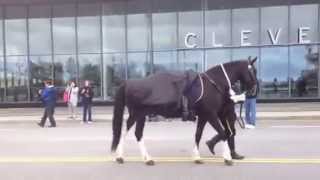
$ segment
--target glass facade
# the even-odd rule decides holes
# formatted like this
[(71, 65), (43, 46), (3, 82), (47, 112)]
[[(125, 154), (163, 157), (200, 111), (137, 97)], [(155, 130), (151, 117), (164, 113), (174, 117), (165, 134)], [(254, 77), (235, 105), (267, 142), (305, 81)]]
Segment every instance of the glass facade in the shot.
[(35, 4), (0, 5), (0, 103), (13, 102), (28, 102), (37, 101), (37, 90), (43, 86), (42, 82), (46, 79), (53, 79), (59, 90), (60, 98), (68, 81), (74, 80), (81, 86), (84, 80), (90, 80), (94, 86), (95, 100), (112, 101), (116, 90), (123, 80), (128, 79), (145, 77), (150, 74), (162, 71), (181, 71), (190, 69), (200, 72), (220, 63), (244, 59), (257, 56), (258, 60), (257, 66), (260, 89), (259, 99), (315, 98), (320, 99), (319, 67), (320, 23), (320, 2), (309, 0), (299, 4), (290, 0), (285, 3), (254, 3), (247, 1), (241, 2), (229, 0), (218, 4), (213, 1), (171, 0), (139, 0), (101, 1), (97, 0), (93, 2), (84, 0), (77, 3), (68, 0), (64, 3), (50, 4), (43, 3)]

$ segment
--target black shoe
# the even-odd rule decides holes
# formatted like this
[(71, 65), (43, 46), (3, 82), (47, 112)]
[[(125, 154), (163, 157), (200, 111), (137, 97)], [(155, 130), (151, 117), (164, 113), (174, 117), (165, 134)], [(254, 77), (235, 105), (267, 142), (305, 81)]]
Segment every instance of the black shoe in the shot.
[(43, 124), (39, 123), (37, 123), (37, 125), (43, 128), (45, 126)]
[(48, 128), (55, 128), (57, 126), (55, 125), (52, 125), (48, 126)]
[(221, 140), (219, 137), (219, 135), (214, 136), (212, 139), (211, 139), (207, 141), (206, 142), (206, 143), (210, 151), (213, 155), (215, 155), (214, 148), (217, 143)]
[(212, 142), (211, 144), (211, 140), (207, 141), (206, 140), (206, 145), (207, 145), (209, 149), (213, 156), (214, 154), (215, 156), (214, 148), (215, 144), (214, 146)]
[(245, 156), (239, 155), (239, 154), (235, 152), (231, 152), (231, 155), (232, 159), (238, 160), (242, 160), (246, 157)]

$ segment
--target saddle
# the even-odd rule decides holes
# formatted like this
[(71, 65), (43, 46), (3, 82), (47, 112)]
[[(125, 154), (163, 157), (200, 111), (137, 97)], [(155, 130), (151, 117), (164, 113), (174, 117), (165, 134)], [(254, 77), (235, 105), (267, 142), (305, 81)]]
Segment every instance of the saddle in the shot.
[(191, 70), (187, 71), (178, 73), (168, 72), (161, 72), (151, 75), (146, 78), (142, 79), (131, 79), (126, 82), (126, 94), (130, 96), (126, 98), (132, 103), (150, 106), (159, 106), (167, 104), (176, 104), (176, 110), (182, 110), (183, 119), (191, 119), (186, 117), (190, 115), (192, 104), (188, 101), (191, 99), (189, 90), (192, 89), (199, 74)]

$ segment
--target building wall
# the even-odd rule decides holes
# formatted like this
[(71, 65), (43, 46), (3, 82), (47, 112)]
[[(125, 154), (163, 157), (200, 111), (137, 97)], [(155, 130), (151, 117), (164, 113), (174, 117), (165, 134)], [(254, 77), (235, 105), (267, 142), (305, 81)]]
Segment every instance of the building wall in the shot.
[(304, 5), (296, 1), (262, 1), (258, 0), (230, 1), (159, 0), (95, 1), (58, 1), (30, 0), (28, 1), (1, 1), (0, 17), (0, 102), (24, 102), (37, 101), (37, 90), (42, 87), (43, 79), (53, 78), (62, 95), (64, 87), (68, 81), (75, 80), (80, 85), (86, 79), (91, 80), (94, 86), (96, 99), (105, 100), (112, 100), (116, 87), (125, 79), (144, 77), (151, 73), (159, 71), (171, 71), (192, 69), (201, 72), (214, 65), (224, 62), (257, 56), (259, 60), (257, 66), (261, 89), (259, 98), (263, 99), (302, 98), (319, 98), (319, 13), (319, 3), (315, 1), (304, 1)]

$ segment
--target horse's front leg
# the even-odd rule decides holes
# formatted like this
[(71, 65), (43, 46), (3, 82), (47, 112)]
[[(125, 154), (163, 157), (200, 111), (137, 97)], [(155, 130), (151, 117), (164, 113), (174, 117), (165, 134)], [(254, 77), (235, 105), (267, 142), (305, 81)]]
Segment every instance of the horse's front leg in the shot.
[(145, 116), (141, 116), (138, 120), (137, 118), (135, 134), (140, 150), (141, 154), (143, 159), (147, 165), (153, 165), (155, 164), (148, 152), (143, 139), (143, 133), (145, 122)]
[(205, 127), (206, 121), (204, 118), (199, 118), (197, 123), (197, 127), (195, 135), (195, 146), (193, 150), (193, 159), (196, 164), (201, 164), (204, 162), (201, 159), (199, 149), (199, 145), (202, 135), (204, 127)]

